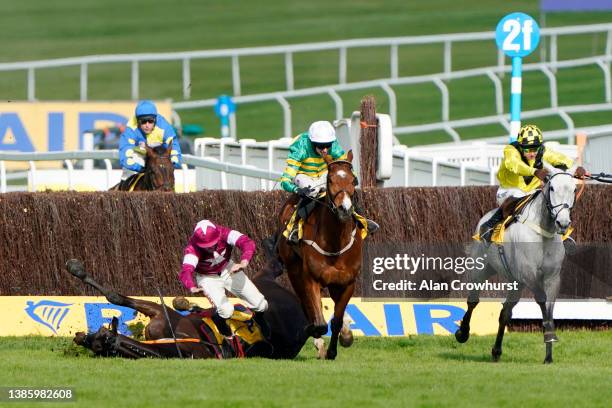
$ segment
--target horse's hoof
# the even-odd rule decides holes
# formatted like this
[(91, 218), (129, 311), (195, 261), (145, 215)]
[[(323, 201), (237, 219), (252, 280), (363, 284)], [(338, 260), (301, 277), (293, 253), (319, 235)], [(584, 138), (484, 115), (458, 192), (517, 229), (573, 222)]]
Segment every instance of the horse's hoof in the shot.
[(340, 334), (339, 341), (339, 342), (341, 346), (346, 348), (350, 347), (353, 343), (354, 339), (353, 334), (351, 330), (347, 330), (347, 331), (342, 330)]
[(455, 332), (455, 337), (458, 342), (461, 343), (466, 343), (469, 338), (469, 329), (468, 327), (465, 331), (460, 328)]
[(326, 352), (324, 340), (321, 338), (316, 338), (313, 343), (317, 351), (317, 359), (324, 359), (326, 356)]
[(66, 267), (69, 272), (70, 273), (80, 279), (84, 279), (87, 275), (85, 271), (83, 263), (80, 260), (76, 259), (71, 259), (66, 262)]
[(549, 358), (546, 358), (543, 363), (544, 364), (552, 364), (553, 361), (552, 358), (548, 359)]
[(337, 351), (333, 350), (327, 350), (327, 352), (325, 358), (328, 360), (335, 360), (335, 359), (337, 355)]
[(492, 350), (492, 361), (495, 362), (499, 362), (500, 358), (502, 354), (501, 350), (496, 350), (494, 347)]

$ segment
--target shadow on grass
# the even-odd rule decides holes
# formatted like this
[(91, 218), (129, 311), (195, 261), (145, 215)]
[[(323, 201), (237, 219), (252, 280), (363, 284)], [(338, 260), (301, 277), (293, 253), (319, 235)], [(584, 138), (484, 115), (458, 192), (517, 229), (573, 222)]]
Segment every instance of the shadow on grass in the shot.
[(448, 352), (438, 353), (439, 357), (447, 360), (460, 361), (483, 362), (488, 363), (492, 363), (492, 358), (490, 354), (481, 354), (473, 355), (459, 354)]

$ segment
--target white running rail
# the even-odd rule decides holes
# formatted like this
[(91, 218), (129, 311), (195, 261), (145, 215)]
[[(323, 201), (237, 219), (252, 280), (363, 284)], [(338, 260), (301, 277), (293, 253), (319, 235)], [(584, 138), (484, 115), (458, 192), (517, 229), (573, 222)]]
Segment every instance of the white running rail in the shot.
[[(36, 101), (36, 71), (43, 69), (76, 66), (80, 68), (80, 101), (88, 101), (89, 66), (98, 64), (121, 63), (129, 63), (131, 75), (131, 98), (135, 100), (140, 98), (140, 66), (147, 62), (176, 61), (181, 63), (183, 99), (189, 100), (191, 96), (191, 61), (204, 59), (223, 58), (231, 59), (231, 69), (233, 96), (242, 95), (242, 84), (240, 72), (240, 57), (254, 56), (284, 55), (285, 87), (287, 91), (294, 90), (294, 71), (293, 56), (298, 53), (334, 50), (338, 51), (338, 84), (346, 84), (348, 65), (347, 52), (351, 49), (367, 47), (385, 47), (389, 49), (389, 78), (396, 80), (399, 76), (399, 46), (426, 44), (443, 44), (443, 73), (449, 75), (452, 71), (452, 45), (463, 42), (484, 41), (493, 41), (495, 32), (476, 32), (451, 34), (365, 39), (358, 39), (328, 42), (276, 46), (215, 50), (163, 53), (100, 55), (22, 62), (0, 63), (0, 71), (24, 71), (27, 76), (27, 100)], [(606, 34), (605, 55), (612, 55), (612, 24), (586, 25), (543, 28), (540, 32), (541, 36), (549, 39), (549, 62), (555, 64), (558, 60), (557, 41), (560, 36), (583, 34)], [(499, 70), (505, 65), (503, 52), (498, 51), (497, 61)]]

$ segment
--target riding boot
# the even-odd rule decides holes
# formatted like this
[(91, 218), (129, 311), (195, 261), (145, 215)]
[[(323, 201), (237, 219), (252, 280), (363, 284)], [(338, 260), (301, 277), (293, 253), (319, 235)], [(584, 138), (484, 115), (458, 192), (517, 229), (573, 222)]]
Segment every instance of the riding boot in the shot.
[(487, 243), (490, 243), (494, 229), (497, 224), (503, 220), (503, 212), (500, 206), (495, 212), (486, 222), (481, 225), (480, 230), (480, 236), (481, 240)]
[[(359, 199), (360, 195), (357, 191), (353, 197), (353, 203), (354, 211), (359, 215), (363, 214), (363, 210), (360, 203), (362, 201)], [(379, 224), (372, 220), (366, 218), (368, 234), (372, 234), (377, 231), (380, 227)]]
[(293, 224), (292, 228), (287, 238), (289, 245), (297, 245), (299, 242), (299, 222), (302, 217), (302, 214), (304, 211), (305, 204), (309, 201), (302, 197), (296, 205), (296, 213)]
[(227, 324), (227, 323), (226, 319), (222, 318), (216, 311), (211, 317), (216, 326), (221, 334), (227, 337), (231, 337), (232, 333), (230, 328)]
[(267, 340), (271, 338), (271, 330), (269, 326), (264, 317), (264, 312), (254, 312), (253, 320), (258, 324), (262, 334), (265, 339)]

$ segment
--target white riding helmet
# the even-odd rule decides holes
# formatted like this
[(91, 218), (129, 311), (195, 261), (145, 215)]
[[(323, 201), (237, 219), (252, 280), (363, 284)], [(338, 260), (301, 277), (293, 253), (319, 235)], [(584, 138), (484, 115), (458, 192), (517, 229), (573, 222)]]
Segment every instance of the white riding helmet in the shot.
[(309, 128), (309, 139), (314, 143), (330, 143), (336, 141), (335, 130), (331, 123), (327, 121), (315, 121)]

